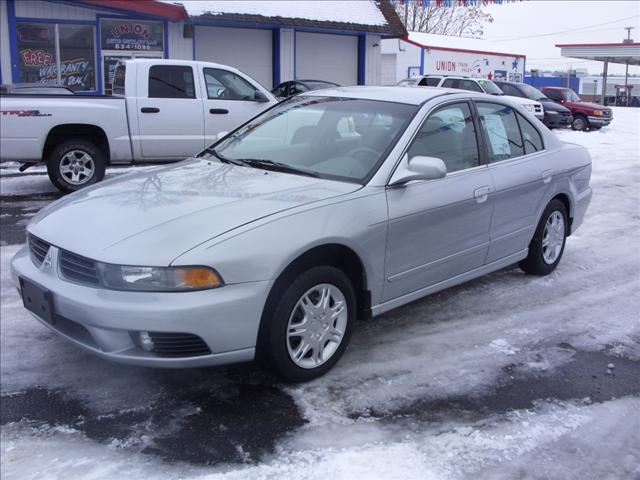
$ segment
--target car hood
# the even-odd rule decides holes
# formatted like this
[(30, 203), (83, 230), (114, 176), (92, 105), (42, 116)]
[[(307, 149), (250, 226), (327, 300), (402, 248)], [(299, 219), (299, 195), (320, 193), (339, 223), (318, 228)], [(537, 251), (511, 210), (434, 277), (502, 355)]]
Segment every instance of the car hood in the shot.
[(210, 239), (258, 219), (306, 204), (349, 193), (362, 187), (358, 184), (341, 182), (225, 164), (215, 161), (193, 159), (173, 165), (124, 176), (77, 192), (47, 206), (36, 215), (28, 227), (29, 232), (56, 246), (93, 259), (105, 262), (157, 266), (167, 265), (180, 254)]
[(565, 112), (569, 112), (570, 114), (570, 110), (562, 105), (559, 104), (551, 100), (547, 100), (549, 101), (540, 101), (540, 103), (542, 103), (544, 109), (550, 111)]
[(508, 95), (503, 95), (502, 98), (506, 98), (516, 102), (523, 105), (530, 104), (534, 105), (536, 104), (540, 104), (540, 102), (532, 100), (527, 98)]
[(610, 108), (605, 106), (594, 103), (588, 102), (565, 102), (564, 105), (570, 108), (582, 109), (597, 110), (611, 110)]

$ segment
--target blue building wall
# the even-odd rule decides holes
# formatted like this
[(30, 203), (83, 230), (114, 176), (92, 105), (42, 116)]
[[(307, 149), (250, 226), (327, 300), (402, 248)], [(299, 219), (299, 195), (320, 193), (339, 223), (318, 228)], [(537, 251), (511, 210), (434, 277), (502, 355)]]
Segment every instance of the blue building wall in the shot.
[[(539, 89), (545, 87), (567, 87), (567, 77), (539, 77), (525, 76), (525, 83)], [(569, 77), (569, 86), (574, 92), (579, 93), (579, 78), (575, 77)]]

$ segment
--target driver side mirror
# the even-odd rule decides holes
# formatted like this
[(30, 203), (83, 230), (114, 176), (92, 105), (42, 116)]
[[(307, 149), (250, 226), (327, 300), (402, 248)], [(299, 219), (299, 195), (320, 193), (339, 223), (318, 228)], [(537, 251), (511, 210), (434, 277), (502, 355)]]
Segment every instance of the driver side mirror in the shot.
[(261, 91), (256, 89), (254, 99), (255, 101), (260, 103), (264, 103), (269, 101), (269, 98)]
[(446, 177), (447, 169), (443, 160), (435, 157), (421, 156), (415, 156), (409, 159), (407, 153), (390, 181), (390, 185), (398, 185), (405, 184), (411, 181), (418, 180), (434, 180)]

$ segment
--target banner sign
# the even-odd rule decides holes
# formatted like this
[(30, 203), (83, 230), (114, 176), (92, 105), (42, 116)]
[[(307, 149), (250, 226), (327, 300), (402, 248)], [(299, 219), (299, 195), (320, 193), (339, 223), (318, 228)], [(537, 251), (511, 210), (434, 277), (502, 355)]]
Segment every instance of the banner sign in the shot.
[(163, 23), (121, 19), (113, 20), (105, 20), (101, 20), (101, 44), (103, 50), (146, 51), (163, 51), (164, 28)]
[(494, 79), (521, 78), (524, 74), (524, 58), (491, 54), (430, 49), (425, 54), (424, 74), (458, 76)]

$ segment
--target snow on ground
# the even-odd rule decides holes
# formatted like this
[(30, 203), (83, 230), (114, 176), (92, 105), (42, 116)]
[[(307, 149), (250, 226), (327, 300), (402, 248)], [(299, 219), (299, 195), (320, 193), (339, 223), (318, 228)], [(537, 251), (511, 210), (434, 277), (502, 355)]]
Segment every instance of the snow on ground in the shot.
[[(593, 157), (593, 199), (583, 226), (568, 240), (563, 261), (552, 275), (542, 278), (524, 276), (517, 268), (509, 268), (427, 298), (356, 326), (350, 348), (335, 369), (324, 377), (304, 385), (275, 386), (292, 396), (307, 423), (277, 440), (275, 451), (247, 464), (220, 464), (207, 467), (164, 461), (121, 442), (99, 443), (66, 425), (50, 426), (25, 421), (3, 425), (0, 443), (2, 473), (7, 478), (115, 478), (122, 477), (244, 479), (300, 477), (304, 478), (431, 479), (493, 478), (498, 479), (615, 479), (640, 477), (640, 401), (637, 363), (640, 357), (640, 109), (614, 108), (614, 123), (598, 132), (557, 131), (562, 140), (585, 145)], [(141, 408), (161, 398), (167, 387), (199, 382), (214, 395), (224, 395), (238, 378), (247, 383), (269, 382), (259, 375), (246, 377), (223, 369), (171, 374), (114, 365), (90, 356), (63, 342), (27, 315), (9, 279), (8, 263), (18, 246), (1, 247), (1, 307), (0, 368), (3, 396), (38, 386), (61, 390), (103, 412)], [(605, 388), (580, 387), (581, 376), (615, 387), (607, 398)], [(622, 387), (622, 374), (625, 364), (631, 373)], [(134, 441), (154, 443), (145, 433)], [(581, 372), (585, 364), (596, 371)], [(274, 412), (264, 411), (264, 421)]]

